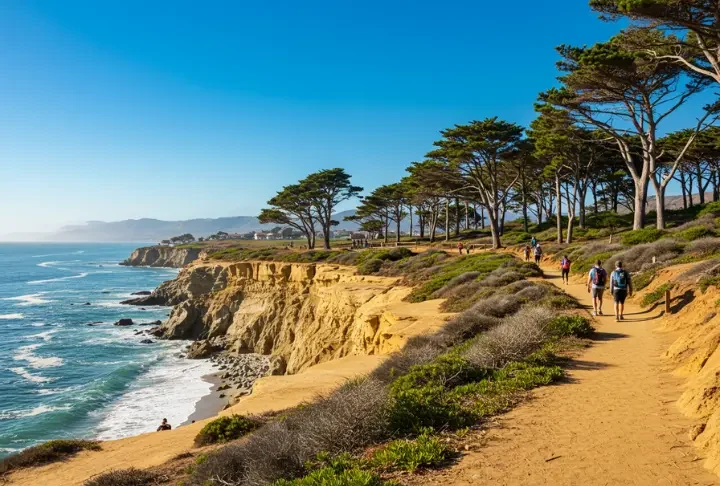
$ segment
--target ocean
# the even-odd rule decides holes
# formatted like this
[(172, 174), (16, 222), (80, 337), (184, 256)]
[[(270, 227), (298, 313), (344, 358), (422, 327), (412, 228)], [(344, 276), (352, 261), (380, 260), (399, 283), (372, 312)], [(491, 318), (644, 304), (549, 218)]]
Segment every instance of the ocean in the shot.
[[(208, 360), (186, 360), (179, 354), (188, 343), (181, 341), (161, 341), (135, 332), (148, 326), (117, 327), (112, 324), (122, 318), (131, 318), (136, 324), (165, 319), (170, 309), (166, 307), (134, 307), (119, 304), (134, 292), (153, 289), (162, 282), (176, 277), (176, 269), (134, 268), (117, 265), (141, 244), (112, 244), (0, 243), (0, 457), (53, 438), (78, 438), (115, 439), (155, 430), (163, 417), (176, 427), (192, 414), (198, 401), (209, 393), (212, 385), (200, 378), (214, 371)], [(154, 344), (140, 343), (149, 337)]]

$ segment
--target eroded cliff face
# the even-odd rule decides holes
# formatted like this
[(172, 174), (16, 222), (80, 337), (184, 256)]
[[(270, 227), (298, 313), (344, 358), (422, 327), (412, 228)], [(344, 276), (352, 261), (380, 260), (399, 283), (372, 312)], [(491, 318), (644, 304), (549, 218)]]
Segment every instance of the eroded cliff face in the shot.
[(146, 247), (136, 249), (129, 258), (119, 264), (133, 267), (134, 266), (166, 267), (181, 268), (202, 257), (202, 250), (197, 248), (180, 248), (156, 246)]
[(323, 264), (296, 264), (265, 262), (196, 264), (182, 270), (176, 279), (160, 286), (150, 297), (169, 304), (176, 304), (168, 320), (163, 326), (164, 336), (171, 339), (208, 339), (234, 352), (243, 353), (253, 352), (278, 357), (284, 361), (287, 373), (296, 373), (314, 364), (351, 355), (383, 354), (399, 349), (409, 337), (434, 330), (442, 325), (449, 315), (438, 312), (439, 301), (411, 304), (401, 301), (412, 289), (397, 285), (397, 279), (356, 275), (354, 268)]
[(645, 293), (653, 290), (664, 284), (672, 284), (672, 307), (673, 313), (665, 317), (664, 329), (678, 336), (666, 352), (664, 356), (676, 364), (675, 374), (686, 378), (684, 390), (677, 404), (682, 413), (695, 421), (696, 425), (689, 431), (690, 437), (707, 456), (706, 467), (720, 475), (720, 309), (718, 305), (720, 293), (716, 287), (710, 287), (704, 292), (698, 289), (697, 276), (693, 274), (692, 269), (696, 264), (688, 264), (672, 267), (661, 272)]

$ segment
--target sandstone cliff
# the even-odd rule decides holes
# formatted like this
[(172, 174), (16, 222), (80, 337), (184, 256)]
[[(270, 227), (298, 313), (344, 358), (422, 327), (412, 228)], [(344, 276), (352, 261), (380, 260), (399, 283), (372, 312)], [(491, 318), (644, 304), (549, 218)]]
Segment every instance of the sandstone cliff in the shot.
[(318, 363), (351, 355), (370, 355), (387, 353), (399, 349), (407, 338), (439, 328), (448, 316), (438, 312), (439, 300), (410, 305), (402, 300), (412, 289), (395, 285), (398, 279), (357, 275), (354, 268), (323, 264), (299, 264), (264, 262), (195, 264), (183, 269), (175, 280), (163, 284), (145, 301), (175, 306), (163, 329), (165, 337), (171, 339), (209, 339), (233, 352), (272, 355), (282, 360), (288, 374), (292, 374)]
[(165, 267), (180, 268), (202, 257), (202, 250), (197, 248), (179, 248), (156, 246), (146, 247), (136, 249), (129, 258), (119, 264), (133, 266)]

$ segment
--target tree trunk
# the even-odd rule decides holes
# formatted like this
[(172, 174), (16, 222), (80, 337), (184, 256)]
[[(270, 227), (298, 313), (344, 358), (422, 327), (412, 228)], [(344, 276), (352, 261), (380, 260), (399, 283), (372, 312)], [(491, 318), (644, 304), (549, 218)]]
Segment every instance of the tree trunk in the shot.
[(705, 203), (705, 193), (704, 195), (705, 189), (703, 184), (702, 169), (700, 164), (696, 164), (696, 172), (697, 184), (699, 196), (699, 202), (701, 205)]
[(656, 213), (657, 211), (656, 228), (659, 229), (665, 229), (665, 194), (666, 186), (662, 185), (656, 190)]
[(504, 233), (504, 229), (505, 219), (507, 209), (505, 203), (502, 203), (502, 207), (501, 211), (499, 228), (501, 237)]
[(408, 205), (409, 215), (410, 231), (409, 231), (411, 240), (414, 235), (413, 228), (413, 207), (412, 205)]
[(459, 199), (455, 197), (455, 237), (458, 237), (460, 232), (460, 216)]
[(449, 219), (450, 203), (450, 199), (446, 197), (445, 218), (445, 241), (449, 241), (450, 227), (449, 228), (450, 223)]
[(597, 194), (597, 183), (593, 183), (591, 187), (592, 187), (591, 192), (592, 190), (593, 202), (593, 211), (595, 215), (597, 215), (599, 211), (598, 205)]
[(713, 201), (716, 202), (720, 199), (719, 183), (718, 178), (720, 177), (720, 173), (719, 173), (717, 168), (714, 168), (711, 173), (713, 190)]
[(465, 230), (470, 230), (469, 219), (469, 204), (466, 200), (464, 203), (465, 205)]
[(572, 243), (573, 234), (573, 230), (575, 214), (575, 200), (577, 199), (578, 189), (578, 183), (576, 178), (576, 182), (573, 186), (573, 196), (572, 200), (568, 199), (568, 222), (566, 242), (568, 244)]
[(313, 231), (311, 235), (311, 240), (309, 249), (313, 249), (315, 248), (316, 238), (316, 234), (314, 230)]
[(481, 219), (480, 217), (481, 225), (481, 230), (484, 230), (485, 228), (485, 210), (484, 206), (481, 206)]
[(402, 217), (402, 212), (401, 208), (397, 215), (396, 230), (396, 243), (398, 243), (402, 240), (400, 240), (400, 236)]
[(693, 188), (692, 190), (693, 184), (693, 180), (694, 178), (692, 174), (688, 174), (688, 191), (689, 207), (694, 207)]
[(561, 189), (561, 185), (559, 173), (556, 172), (555, 177), (555, 186), (557, 207), (556, 214), (557, 241), (558, 244), (562, 244), (562, 227), (561, 214), (562, 206), (561, 202), (562, 200)]
[(425, 217), (422, 213), (418, 213), (419, 227), (419, 235), (420, 239), (424, 239), (425, 229)]
[(522, 195), (522, 204), (523, 222), (524, 232), (528, 233), (529, 231), (528, 212), (527, 197), (525, 192), (523, 190)]
[(386, 215), (385, 217), (384, 228), (384, 243), (388, 244), (389, 220), (389, 215)]
[(580, 188), (578, 201), (579, 203), (579, 228), (585, 229), (585, 225), (586, 213), (585, 215), (586, 208), (585, 201), (587, 190), (587, 183), (583, 183)]
[(688, 208), (687, 197), (686, 189), (685, 184), (685, 177), (684, 173), (680, 170), (679, 177), (681, 186), (681, 190), (683, 201), (683, 208), (686, 209)]
[(641, 179), (634, 180), (635, 191), (634, 204), (634, 209), (633, 230), (643, 229), (645, 225), (646, 205), (648, 184), (649, 180), (640, 178)]
[(488, 217), (491, 234), (493, 249), (497, 249), (501, 248), (500, 234), (498, 225), (497, 210), (495, 209), (488, 209)]

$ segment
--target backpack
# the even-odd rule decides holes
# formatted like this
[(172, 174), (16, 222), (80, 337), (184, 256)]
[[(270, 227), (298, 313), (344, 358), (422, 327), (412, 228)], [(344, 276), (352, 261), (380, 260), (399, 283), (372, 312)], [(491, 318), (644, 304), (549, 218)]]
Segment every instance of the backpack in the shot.
[(535, 256), (541, 256), (542, 252), (542, 250), (540, 246), (536, 246), (535, 249)]
[(563, 269), (569, 270), (570, 269), (570, 265), (571, 263), (569, 259), (565, 258), (563, 258), (562, 262), (561, 260), (561, 265)]
[(593, 269), (593, 285), (597, 287), (604, 287), (606, 282), (607, 275), (606, 271), (602, 268), (597, 268), (597, 267)]
[(620, 289), (624, 289), (627, 288), (627, 272), (624, 270), (616, 270), (614, 277), (614, 286)]

